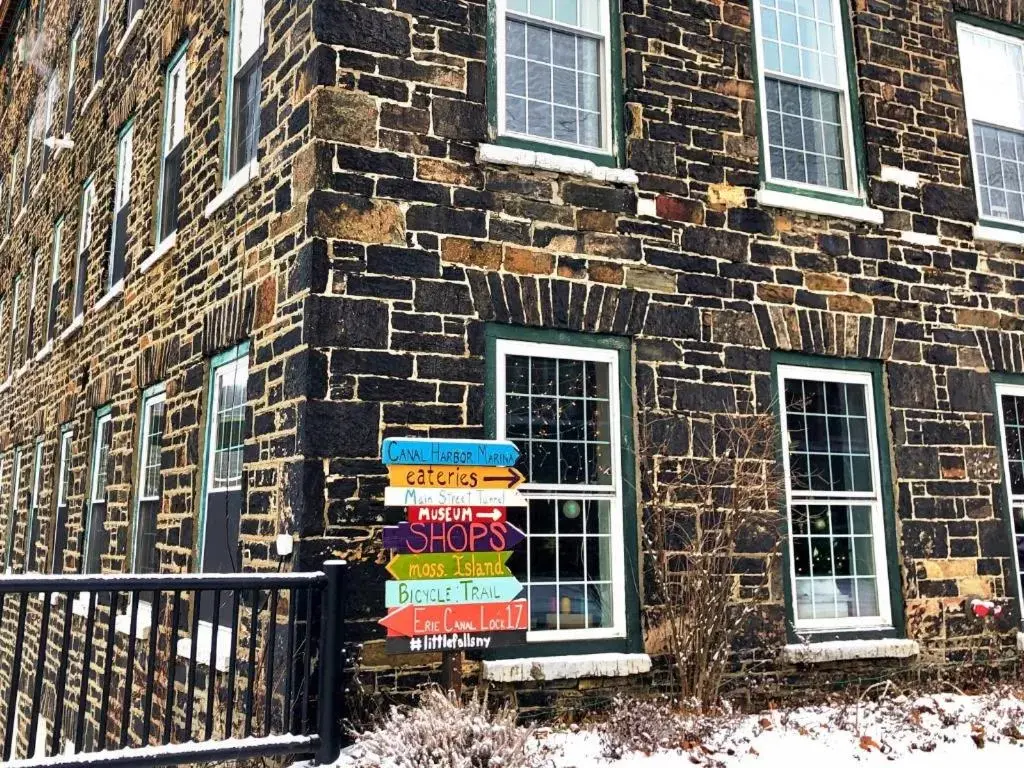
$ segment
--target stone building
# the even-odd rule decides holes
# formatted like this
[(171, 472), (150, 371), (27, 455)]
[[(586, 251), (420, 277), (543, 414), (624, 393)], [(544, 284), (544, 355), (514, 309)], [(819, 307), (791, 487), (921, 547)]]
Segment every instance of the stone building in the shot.
[[(381, 441), (386, 436), (508, 437), (520, 443), (532, 505), (519, 519), (530, 540), (515, 567), (532, 600), (530, 645), (482, 665), (481, 677), (508, 684), (527, 708), (585, 700), (595, 686), (647, 685), (654, 679), (644, 523), (660, 483), (714, 442), (716, 426), (735, 416), (777, 412), (785, 493), (782, 532), (751, 541), (736, 562), (736, 604), (749, 607), (734, 654), (740, 669), (801, 685), (823, 664), (833, 682), (868, 674), (917, 674), (975, 658), (980, 647), (1015, 665), (1022, 589), (1015, 537), (1023, 532), (1024, 338), (1020, 299), (1024, 286), (1024, 7), (1008, 0), (379, 0), (129, 1), (5, 1), (3, 11), (0, 292), (2, 505), (11, 568), (65, 571), (276, 569), (275, 536), (295, 538), (289, 567), (310, 570), (332, 554), (352, 561), (346, 632), (364, 645), (360, 675), (372, 691), (408, 690), (429, 677), (436, 659), (386, 657), (380, 640), (384, 577)], [(976, 598), (1005, 609), (994, 626), (973, 615)], [(641, 423), (662, 424), (655, 452), (641, 434)], [(651, 461), (653, 486), (639, 481)]]

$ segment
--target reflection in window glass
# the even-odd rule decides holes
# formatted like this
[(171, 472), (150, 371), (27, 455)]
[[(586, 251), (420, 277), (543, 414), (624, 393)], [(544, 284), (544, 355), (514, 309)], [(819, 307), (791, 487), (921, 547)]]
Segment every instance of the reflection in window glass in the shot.
[(1024, 600), (1024, 387), (999, 384), (997, 390), (999, 397), (999, 409), (1006, 476), (1006, 483), (1014, 535), (1018, 573), (1021, 589), (1021, 599)]

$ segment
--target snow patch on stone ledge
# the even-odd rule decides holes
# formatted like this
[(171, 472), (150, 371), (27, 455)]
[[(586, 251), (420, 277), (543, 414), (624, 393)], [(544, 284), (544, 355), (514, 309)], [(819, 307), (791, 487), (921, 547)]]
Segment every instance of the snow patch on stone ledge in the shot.
[(800, 663), (809, 664), (866, 659), (886, 658), (895, 659), (909, 658), (918, 655), (920, 651), (919, 645), (916, 641), (904, 639), (873, 639), (871, 640), (851, 640), (801, 644), (791, 644), (783, 647), (780, 654), (780, 660), (786, 663)]
[(500, 164), (513, 165), (581, 176), (604, 182), (634, 185), (638, 184), (638, 176), (634, 170), (600, 166), (590, 160), (491, 144), (480, 144), (478, 154), (479, 161)]
[(894, 182), (904, 187), (911, 188), (915, 188), (920, 186), (920, 175), (916, 172), (892, 166), (884, 165), (881, 168), (881, 181)]
[(494, 682), (522, 682), (603, 677), (623, 677), (648, 673), (652, 665), (650, 657), (645, 654), (606, 653), (589, 655), (545, 657), (483, 662), (482, 679)]

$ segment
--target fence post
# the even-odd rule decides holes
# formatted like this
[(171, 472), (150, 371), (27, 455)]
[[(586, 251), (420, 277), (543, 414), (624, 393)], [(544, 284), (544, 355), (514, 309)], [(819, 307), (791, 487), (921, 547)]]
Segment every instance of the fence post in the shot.
[(347, 563), (343, 560), (331, 560), (324, 563), (323, 569), (327, 577), (327, 582), (321, 615), (320, 667), (318, 707), (320, 746), (317, 756), (317, 763), (321, 765), (332, 763), (338, 758), (341, 748), (341, 727), (338, 719), (343, 635), (343, 583)]

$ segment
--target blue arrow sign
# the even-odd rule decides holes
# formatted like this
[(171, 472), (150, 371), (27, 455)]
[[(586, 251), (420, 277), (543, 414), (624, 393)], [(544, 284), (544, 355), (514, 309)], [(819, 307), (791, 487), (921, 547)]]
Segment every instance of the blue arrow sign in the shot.
[(382, 460), (384, 464), (423, 465), (494, 466), (498, 467), (513, 466), (519, 458), (519, 449), (509, 440), (476, 440), (409, 438), (386, 438), (382, 447)]
[(386, 595), (385, 604), (387, 608), (397, 608), (407, 605), (435, 605), (477, 603), (501, 603), (513, 601), (523, 589), (522, 584), (514, 577), (500, 577), (498, 578), (422, 580), (410, 581), (390, 581), (386, 583)]

